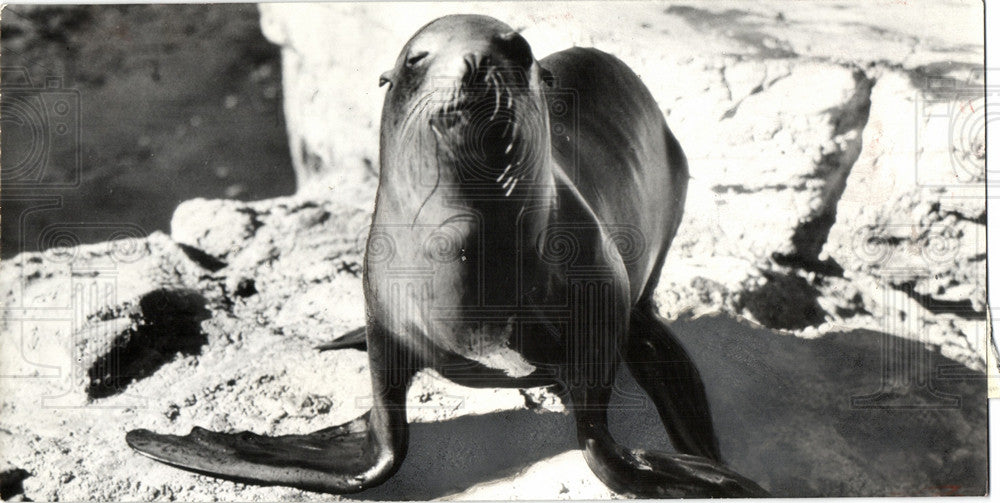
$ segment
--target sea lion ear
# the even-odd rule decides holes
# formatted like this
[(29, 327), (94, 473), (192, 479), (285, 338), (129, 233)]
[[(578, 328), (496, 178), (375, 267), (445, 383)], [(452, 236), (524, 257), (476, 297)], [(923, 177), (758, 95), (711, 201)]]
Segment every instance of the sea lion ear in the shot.
[(544, 83), (549, 87), (555, 87), (555, 77), (552, 72), (547, 69), (543, 67), (539, 66), (539, 70), (540, 76)]
[(519, 65), (524, 69), (529, 69), (534, 60), (531, 47), (527, 40), (517, 31), (511, 31), (499, 35), (495, 35), (494, 41), (501, 47), (505, 54), (510, 60)]
[(393, 70), (388, 70), (380, 75), (379, 80), (379, 88), (389, 83), (389, 89), (393, 88), (392, 87), (394, 77)]

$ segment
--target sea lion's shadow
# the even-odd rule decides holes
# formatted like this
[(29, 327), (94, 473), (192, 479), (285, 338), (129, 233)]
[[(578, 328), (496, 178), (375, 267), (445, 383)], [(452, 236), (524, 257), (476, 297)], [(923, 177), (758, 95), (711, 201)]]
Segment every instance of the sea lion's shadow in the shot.
[(812, 339), (790, 336), (720, 314), (670, 324), (697, 364), (706, 388), (723, 457), (732, 468), (762, 485), (774, 495), (782, 497), (984, 494), (987, 487), (987, 381), (983, 373), (971, 371), (919, 338), (908, 340), (871, 330), (847, 330)]
[[(513, 476), (529, 465), (578, 448), (574, 418), (572, 413), (521, 409), (466, 416), (428, 423), (411, 423), (409, 450), (399, 472), (382, 485), (355, 495), (358, 500), (427, 500), (459, 493), (479, 484)], [(616, 383), (615, 394), (609, 407), (612, 434), (627, 446), (673, 451), (654, 407), (624, 366)]]
[(383, 500), (428, 500), (460, 492), (477, 484), (513, 475), (526, 466), (577, 447), (573, 433), (573, 419), (571, 415), (554, 412), (536, 412), (529, 410), (517, 410), (459, 417), (443, 421), (427, 423), (411, 423), (409, 452), (399, 471), (383, 484), (355, 496), (360, 499)]

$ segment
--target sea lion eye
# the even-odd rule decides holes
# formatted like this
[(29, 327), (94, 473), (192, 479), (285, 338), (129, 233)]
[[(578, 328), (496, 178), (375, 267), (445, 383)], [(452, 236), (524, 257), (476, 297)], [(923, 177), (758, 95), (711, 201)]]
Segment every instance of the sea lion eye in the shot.
[(545, 68), (539, 66), (540, 70), (540, 76), (544, 83), (549, 87), (555, 87), (555, 77), (552, 72)]
[(406, 63), (407, 67), (412, 67), (428, 56), (429, 52), (425, 51), (421, 51), (414, 54), (412, 54), (407, 58)]

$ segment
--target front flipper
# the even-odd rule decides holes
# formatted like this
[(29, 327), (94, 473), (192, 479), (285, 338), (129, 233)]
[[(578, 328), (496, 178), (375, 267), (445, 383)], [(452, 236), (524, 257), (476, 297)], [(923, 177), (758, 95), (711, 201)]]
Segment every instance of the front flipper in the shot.
[(309, 434), (268, 437), (246, 432), (231, 434), (213, 432), (196, 427), (186, 436), (164, 435), (140, 429), (128, 432), (126, 439), (128, 445), (139, 452), (158, 461), (196, 472), (243, 482), (284, 485), (317, 491), (343, 493), (363, 490), (372, 479), (371, 468), (384, 464), (385, 453), (372, 442), (368, 434), (370, 414), (366, 414), (348, 423)]
[(707, 458), (698, 456), (624, 448), (610, 441), (591, 438), (584, 442), (584, 454), (588, 464), (607, 485), (618, 492), (645, 498), (728, 498), (769, 497), (768, 493), (753, 481)]
[(415, 361), (405, 349), (394, 343), (394, 338), (377, 326), (368, 326), (369, 369), (371, 374), (373, 406), (368, 413), (348, 423), (309, 434), (268, 437), (246, 432), (231, 434), (213, 432), (196, 427), (186, 436), (156, 434), (147, 430), (134, 430), (127, 434), (126, 441), (133, 449), (156, 460), (185, 469), (226, 479), (265, 485), (285, 485), (309, 490), (336, 493), (356, 492), (380, 484), (397, 470), (407, 451), (408, 432), (405, 403), (407, 389), (418, 368)]
[(626, 356), (626, 362), (637, 382), (651, 398), (657, 410), (674, 446), (679, 452), (706, 457), (715, 461), (721, 461), (721, 454), (715, 432), (704, 385), (695, 364), (665, 323), (656, 313), (652, 304), (647, 301), (634, 308), (631, 316), (630, 333)]
[(608, 429), (606, 411), (611, 388), (606, 383), (602, 385), (582, 385), (570, 390), (577, 423), (578, 438), (586, 461), (595, 474), (609, 487), (619, 493), (646, 498), (768, 497), (768, 493), (753, 481), (706, 457), (631, 449), (622, 446), (615, 442)]

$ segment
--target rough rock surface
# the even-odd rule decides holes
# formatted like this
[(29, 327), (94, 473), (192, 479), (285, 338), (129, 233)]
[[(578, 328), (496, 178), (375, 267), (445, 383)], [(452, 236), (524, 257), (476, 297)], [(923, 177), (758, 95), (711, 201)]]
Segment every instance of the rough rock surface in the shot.
[[(502, 4), (262, 5), (264, 32), (283, 47), (286, 113), (303, 191), (299, 196), (256, 202), (192, 200), (177, 207), (170, 233), (21, 255), (0, 266), (0, 346), (0, 488), (4, 499), (328, 500), (330, 496), (277, 487), (247, 486), (183, 472), (138, 456), (124, 444), (124, 432), (137, 427), (182, 434), (193, 426), (271, 434), (299, 433), (345, 422), (368, 408), (367, 357), (357, 350), (318, 352), (311, 348), (364, 323), (360, 267), (377, 162), (378, 72), (391, 65), (405, 39), (425, 21), (448, 12), (485, 12), (521, 27), (539, 56), (574, 44), (598, 46), (626, 60), (650, 87), (689, 156), (692, 176), (685, 217), (655, 297), (704, 375), (724, 456), (731, 466), (780, 496), (983, 494), (986, 490), (985, 249), (982, 146), (968, 89), (981, 85), (981, 7), (974, 3), (935, 4), (934, 13), (905, 1), (871, 7), (756, 3), (727, 9), (708, 4), (586, 4), (586, 8), (544, 3), (509, 7)], [(615, 496), (591, 474), (575, 445), (572, 419), (548, 390), (471, 390), (424, 372), (410, 391), (411, 450), (399, 473), (384, 485), (356, 496), (362, 499), (603, 499)], [(622, 376), (612, 415), (614, 434), (629, 446), (670, 449), (654, 411), (627, 374)]]

